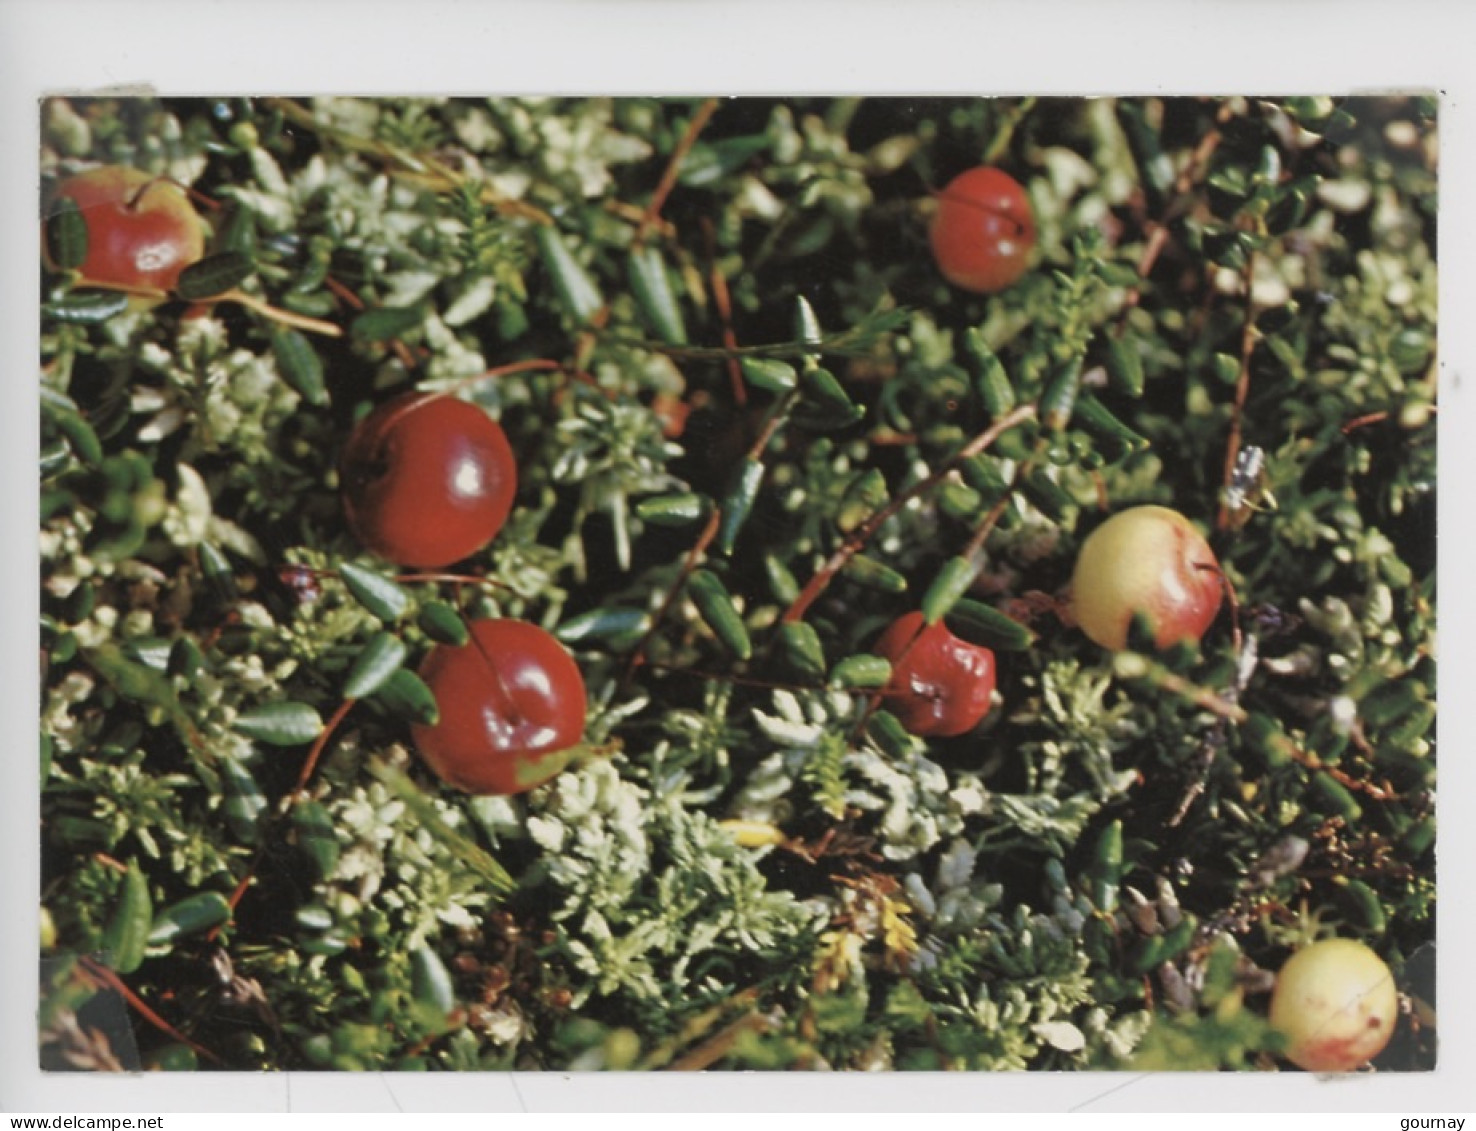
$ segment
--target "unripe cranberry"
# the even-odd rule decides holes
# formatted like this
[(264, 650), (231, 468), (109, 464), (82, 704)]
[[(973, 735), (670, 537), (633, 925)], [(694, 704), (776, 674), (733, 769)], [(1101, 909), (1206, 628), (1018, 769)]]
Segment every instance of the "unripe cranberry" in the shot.
[(920, 737), (950, 737), (964, 734), (978, 724), (990, 710), (996, 680), (994, 654), (990, 649), (960, 640), (941, 623), (925, 627), (922, 613), (914, 611), (898, 619), (881, 636), (872, 650), (892, 662), (894, 672), (883, 693), (883, 702), (909, 732)]
[(445, 394), (408, 393), (385, 403), (364, 419), (352, 433), (341, 459), (342, 494), (346, 518), (353, 533), (366, 548), (391, 561), (411, 567), (440, 568), (468, 557), (488, 545), (506, 521), (516, 493), (516, 467), (512, 452), (501, 426), (477, 406)]
[(930, 245), (939, 270), (954, 286), (980, 293), (994, 293), (1009, 287), (1025, 273), (1036, 242), (1035, 222), (1029, 200), (1022, 186), (1006, 173), (991, 166), (979, 166), (959, 174), (938, 194), (937, 207), (930, 226)]
[(77, 269), (84, 281), (130, 289), (171, 291), (182, 270), (204, 257), (205, 229), (186, 192), (177, 184), (133, 168), (102, 165), (62, 181), (55, 191), (55, 199), (69, 199), (76, 204), (87, 230), (87, 254)]
[(412, 727), (412, 741), (430, 768), (446, 783), (472, 794), (513, 794), (529, 790), (555, 776), (566, 764), (571, 751), (582, 739), (586, 716), (586, 694), (581, 672), (572, 657), (554, 637), (535, 625), (506, 618), (472, 622), (469, 640), (461, 646), (440, 644), (429, 653), (418, 672), (436, 697), (440, 715), (437, 725)]
[(1289, 958), (1278, 974), (1270, 1008), (1270, 1024), (1288, 1039), (1287, 1058), (1303, 1069), (1314, 1072), (1347, 1072), (1358, 1068), (1385, 1049), (1395, 1029), (1400, 1005), (1393, 975), (1381, 958), (1364, 944), (1348, 939), (1327, 939), (1310, 944)]
[(1135, 614), (1144, 617), (1160, 650), (1186, 640), (1196, 644), (1216, 617), (1222, 599), (1223, 583), (1218, 561), (1202, 535), (1182, 514), (1160, 506), (1138, 506), (1119, 513), (1094, 530), (1081, 547), (1072, 582), (1073, 615), (1084, 632), (1099, 645), (1115, 651), (1127, 648), (1129, 628)]

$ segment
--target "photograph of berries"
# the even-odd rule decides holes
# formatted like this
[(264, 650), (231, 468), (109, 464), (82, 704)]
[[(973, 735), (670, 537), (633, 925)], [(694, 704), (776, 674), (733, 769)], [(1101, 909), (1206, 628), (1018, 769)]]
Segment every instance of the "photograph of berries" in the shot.
[(1435, 788), (1438, 101), (1433, 96), (1429, 97), (49, 98), (40, 112), (40, 919), (37, 1057), (46, 1071), (1225, 1070), (1316, 1074), (1432, 1071), (1437, 1063)]

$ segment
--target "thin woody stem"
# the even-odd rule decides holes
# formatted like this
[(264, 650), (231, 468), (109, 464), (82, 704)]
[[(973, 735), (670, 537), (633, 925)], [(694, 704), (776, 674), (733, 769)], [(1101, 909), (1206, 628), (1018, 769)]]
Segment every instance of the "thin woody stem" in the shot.
[(675, 185), (682, 164), (698, 137), (720, 105), (717, 98), (709, 98), (701, 104), (689, 123), (686, 130), (673, 151), (669, 161), (636, 230), (634, 243), (640, 247), (658, 217), (666, 199)]
[(884, 525), (914, 499), (928, 493), (962, 463), (986, 450), (1004, 433), (1037, 415), (1035, 404), (1020, 405), (1003, 416), (962, 448), (933, 473), (904, 490), (855, 530), (813, 576), (783, 615), (781, 623), (790, 623), (800, 620), (832, 580)]

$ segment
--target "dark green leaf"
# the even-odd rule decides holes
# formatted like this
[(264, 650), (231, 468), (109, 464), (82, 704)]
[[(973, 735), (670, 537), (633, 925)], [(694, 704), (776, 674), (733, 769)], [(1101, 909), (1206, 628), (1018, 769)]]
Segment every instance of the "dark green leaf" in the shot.
[(382, 307), (367, 309), (354, 318), (350, 330), (353, 337), (366, 342), (389, 342), (403, 337), (420, 326), (425, 319), (426, 311), (420, 304), (406, 307)]
[(626, 607), (594, 608), (561, 624), (554, 634), (560, 641), (569, 645), (578, 645), (596, 641), (618, 644), (638, 636), (650, 627), (650, 615), (643, 609)]
[(129, 304), (129, 296), (121, 292), (81, 290), (72, 292), (43, 306), (43, 312), (57, 321), (85, 325), (105, 322), (125, 310)]
[(233, 757), (224, 754), (219, 761), (225, 798), (223, 809), (229, 829), (242, 843), (256, 844), (259, 820), (267, 805), (267, 801), (249, 770)]
[(429, 600), (421, 605), (417, 622), (426, 635), (437, 642), (458, 646), (465, 644), (469, 638), (469, 630), (465, 619), (455, 607), (438, 600)]
[(321, 359), (309, 340), (301, 333), (291, 328), (275, 328), (271, 334), (272, 348), (284, 381), (310, 404), (319, 406), (328, 404), (328, 395), (324, 380), (324, 369)]
[(409, 605), (409, 596), (396, 582), (382, 575), (352, 563), (342, 563), (339, 568), (339, 576), (356, 600), (382, 621), (389, 622), (396, 620), (405, 612)]
[(746, 381), (750, 386), (771, 392), (782, 393), (794, 388), (797, 382), (796, 374), (793, 365), (778, 359), (754, 358), (743, 358), (740, 362), (740, 367)]
[(705, 517), (710, 507), (710, 501), (704, 496), (692, 493), (649, 497), (636, 504), (635, 514), (643, 521), (656, 526), (667, 527), (686, 526)]
[(829, 681), (833, 686), (848, 689), (868, 689), (884, 687), (891, 678), (892, 669), (889, 661), (883, 657), (858, 653), (841, 661), (830, 670)]
[(231, 907), (225, 898), (217, 892), (203, 892), (187, 898), (164, 909), (154, 921), (147, 940), (149, 946), (165, 946), (179, 938), (207, 931), (228, 921), (231, 915)]
[(943, 621), (955, 635), (969, 643), (980, 645), (998, 651), (1025, 651), (1035, 643), (1035, 634), (1025, 626), (989, 606), (967, 598), (957, 600)]
[(661, 341), (671, 345), (686, 345), (687, 334), (678, 300), (672, 289), (666, 266), (658, 248), (647, 245), (632, 250), (628, 263), (628, 277), (632, 293), (644, 319)]
[(254, 273), (255, 265), (250, 257), (238, 251), (224, 251), (201, 259), (182, 270), (174, 288), (179, 297), (189, 301), (199, 301), (217, 297), (232, 290)]
[(978, 571), (976, 563), (966, 557), (956, 556), (947, 560), (925, 592), (920, 605), (926, 625), (933, 625), (942, 620), (968, 589)]
[(535, 232), (535, 238), (545, 265), (552, 278), (564, 310), (579, 324), (589, 323), (605, 305), (604, 299), (595, 283), (571, 253), (558, 230), (550, 225), (540, 225)]
[(813, 626), (801, 621), (781, 623), (779, 634), (779, 640), (784, 657), (792, 668), (803, 676), (817, 679), (825, 673), (825, 659), (823, 647)]
[(392, 714), (407, 721), (421, 725), (434, 726), (439, 720), (439, 708), (433, 692), (416, 673), (403, 667), (394, 671), (374, 695), (374, 700)]
[(233, 728), (241, 733), (265, 743), (277, 746), (290, 746), (310, 743), (321, 733), (323, 726), (319, 713), (309, 704), (291, 701), (279, 701), (260, 705), (242, 712), (233, 721)]
[(47, 252), (52, 264), (59, 270), (65, 271), (76, 270), (85, 262), (89, 248), (89, 235), (87, 223), (76, 202), (72, 198), (63, 196), (56, 200), (45, 225)]
[(1142, 394), (1145, 382), (1142, 359), (1137, 340), (1133, 335), (1126, 334), (1121, 337), (1108, 337), (1107, 373), (1117, 389), (1128, 396), (1136, 398)]
[(751, 511), (763, 481), (765, 469), (760, 461), (749, 458), (744, 460), (734, 475), (723, 501), (718, 531), (714, 541), (717, 552), (724, 555), (731, 554), (738, 536)]
[(450, 973), (438, 954), (427, 945), (421, 944), (410, 951), (412, 995), (418, 1004), (431, 1008), (444, 1019), (456, 1006), (456, 996)]
[(894, 594), (904, 593), (908, 589), (906, 578), (894, 569), (863, 554), (857, 554), (852, 556), (842, 569), (841, 576), (857, 584), (884, 592)]
[(308, 800), (297, 803), (292, 813), (292, 821), (297, 847), (311, 860), (317, 878), (321, 880), (329, 877), (336, 867), (340, 854), (340, 847), (332, 818), (326, 809), (317, 801)]
[(399, 637), (387, 632), (381, 632), (373, 636), (357, 656), (345, 681), (344, 696), (351, 699), (361, 699), (373, 694), (402, 666), (407, 654), (407, 647)]
[(109, 966), (119, 974), (131, 974), (142, 964), (149, 939), (153, 912), (147, 881), (135, 859), (130, 859), (121, 895), (103, 937), (103, 944)]
[(752, 648), (746, 626), (726, 587), (716, 575), (709, 571), (700, 569), (693, 572), (687, 583), (687, 589), (703, 620), (718, 638), (742, 660), (751, 658)]

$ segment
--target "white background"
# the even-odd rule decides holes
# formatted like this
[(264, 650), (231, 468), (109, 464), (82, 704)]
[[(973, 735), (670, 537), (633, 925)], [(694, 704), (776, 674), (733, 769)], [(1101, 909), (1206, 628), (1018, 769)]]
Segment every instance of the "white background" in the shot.
[[(538, 1110), (1044, 1110), (1331, 1110), (1449, 1115), (1476, 1110), (1472, 891), (1476, 862), (1476, 747), (1472, 743), (1471, 578), (1472, 420), (1462, 382), (1472, 355), (1472, 102), (1476, 9), (1459, 3), (1158, 0), (1011, 3), (725, 0), (364, 3), (356, 2), (95, 2), (0, 0), (0, 383), (6, 397), (0, 416), (0, 661), (0, 1110), (38, 1112)], [(37, 854), (36, 719), (37, 191), (38, 97), (119, 85), (142, 85), (165, 95), (347, 93), (436, 94), (1292, 94), (1438, 90), (1441, 106), (1441, 591), (1440, 1068), (1436, 1074), (1321, 1081), (1302, 1075), (849, 1076), (435, 1076), (219, 1075), (117, 1078), (41, 1077), (35, 1068)]]

